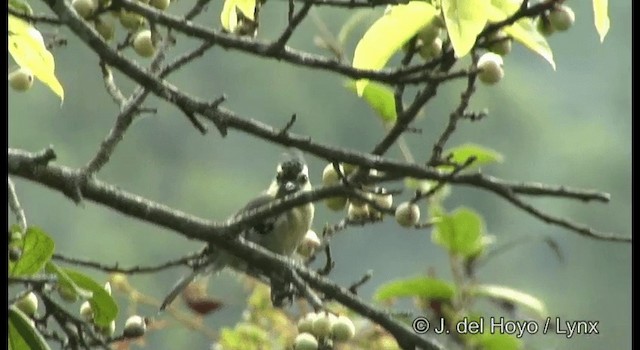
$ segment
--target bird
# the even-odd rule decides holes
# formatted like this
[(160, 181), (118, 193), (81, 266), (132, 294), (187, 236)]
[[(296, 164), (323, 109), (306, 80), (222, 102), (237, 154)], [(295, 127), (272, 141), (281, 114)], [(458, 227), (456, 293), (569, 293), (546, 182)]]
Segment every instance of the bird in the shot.
[[(305, 204), (289, 209), (277, 215), (266, 219), (241, 232), (240, 235), (246, 239), (263, 247), (274, 253), (293, 258), (297, 248), (311, 227), (314, 216), (314, 204), (310, 202)], [(301, 157), (287, 159), (279, 163), (276, 168), (276, 175), (267, 190), (251, 200), (246, 205), (230, 218), (232, 220), (237, 219), (250, 211), (269, 204), (284, 198), (285, 196), (312, 190), (308, 167)], [(216, 273), (227, 267), (246, 272), (250, 268), (241, 258), (210, 245), (205, 248), (206, 253), (203, 261), (197, 264), (192, 272), (178, 281), (161, 305), (160, 311), (166, 309), (185, 288), (199, 277)], [(271, 277), (271, 298), (274, 306), (280, 306), (282, 296), (286, 295), (288, 284), (283, 284), (283, 280)]]

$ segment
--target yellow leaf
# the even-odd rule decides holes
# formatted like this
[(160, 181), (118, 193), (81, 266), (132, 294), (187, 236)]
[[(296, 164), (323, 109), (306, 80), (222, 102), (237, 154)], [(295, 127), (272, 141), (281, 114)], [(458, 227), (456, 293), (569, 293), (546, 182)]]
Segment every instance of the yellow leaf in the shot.
[(55, 75), (55, 64), (53, 56), (46, 48), (43, 38), (39, 31), (25, 21), (12, 15), (9, 15), (8, 28), (8, 48), (9, 52), (18, 65), (31, 71), (34, 75), (37, 78), (50, 88), (63, 102), (64, 98), (64, 91), (62, 86)]
[[(518, 42), (544, 58), (548, 62), (549, 62), (554, 70), (556, 69), (552, 51), (545, 37), (537, 31), (535, 24), (531, 18), (522, 18), (511, 25), (504, 28), (505, 32)], [(489, 12), (489, 20), (492, 22), (499, 22), (504, 20), (513, 15), (519, 9), (521, 2), (520, 0), (492, 0)]]
[(238, 21), (237, 14), (236, 10), (238, 10), (247, 18), (252, 21), (255, 21), (255, 12), (256, 0), (225, 0), (221, 14), (221, 23), (224, 29), (230, 32), (234, 32)]
[(597, 31), (600, 37), (600, 41), (603, 42), (604, 39), (610, 28), (610, 21), (608, 15), (608, 0), (593, 0), (593, 5), (595, 25)]
[(442, 5), (447, 31), (453, 47), (456, 57), (462, 57), (469, 53), (475, 43), (477, 36), (484, 28), (488, 20), (490, 8), (490, 0), (443, 0)]
[[(380, 18), (370, 27), (357, 44), (354, 54), (353, 63), (353, 68), (368, 70), (378, 70), (383, 68), (393, 54), (397, 51), (421, 29), (435, 18), (436, 14), (436, 10), (431, 4), (421, 1), (412, 1), (406, 4), (392, 6), (388, 12)], [(365, 79), (361, 79), (356, 82), (356, 90), (359, 97), (361, 97), (369, 80)]]

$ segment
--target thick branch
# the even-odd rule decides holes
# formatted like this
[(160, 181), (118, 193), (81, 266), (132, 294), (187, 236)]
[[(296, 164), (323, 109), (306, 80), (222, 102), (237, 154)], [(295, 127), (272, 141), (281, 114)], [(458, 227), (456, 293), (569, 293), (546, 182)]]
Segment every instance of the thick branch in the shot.
[[(176, 231), (186, 237), (206, 241), (247, 261), (270, 276), (273, 271), (287, 270), (300, 276), (313, 288), (334, 299), (385, 328), (396, 338), (403, 348), (441, 349), (439, 345), (416, 334), (408, 327), (390, 317), (384, 312), (374, 308), (345, 289), (284, 257), (272, 253), (260, 246), (239, 237), (235, 239), (226, 239), (221, 233), (221, 225), (196, 217), (136, 195), (120, 190), (113, 186), (94, 179), (88, 179), (83, 188), (83, 193), (85, 198), (106, 206), (128, 216)], [(37, 165), (30, 154), (9, 149), (9, 172), (42, 184), (54, 190), (63, 192), (70, 181), (75, 178), (77, 171), (66, 167), (55, 165)]]

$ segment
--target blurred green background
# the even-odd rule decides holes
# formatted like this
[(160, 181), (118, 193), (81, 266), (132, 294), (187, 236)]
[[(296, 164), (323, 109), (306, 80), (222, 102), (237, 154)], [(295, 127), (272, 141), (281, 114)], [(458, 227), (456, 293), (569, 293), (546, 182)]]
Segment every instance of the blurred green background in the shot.
[[(505, 61), (506, 78), (494, 87), (481, 87), (472, 100), (473, 109), (489, 108), (490, 116), (480, 123), (461, 123), (448, 146), (472, 142), (492, 148), (504, 154), (506, 162), (486, 168), (485, 173), (508, 179), (599, 189), (612, 194), (610, 204), (586, 203), (568, 200), (536, 199), (531, 202), (549, 213), (568, 217), (603, 231), (631, 235), (631, 1), (609, 1), (611, 29), (602, 45), (594, 28), (591, 1), (569, 1), (578, 18), (573, 29), (549, 38), (557, 65), (555, 73), (545, 61), (517, 44)], [(598, 241), (538, 221), (488, 192), (457, 187), (445, 203), (449, 210), (464, 204), (483, 214), (488, 231), (502, 243), (525, 237), (549, 236), (558, 241), (566, 261), (556, 261), (553, 252), (540, 242), (517, 247), (491, 261), (479, 272), (479, 281), (518, 288), (544, 300), (552, 316), (567, 320), (598, 320), (600, 335), (579, 335), (569, 339), (561, 335), (526, 337), (527, 349), (631, 349), (631, 245)], [(99, 177), (122, 188), (201, 217), (223, 220), (268, 185), (283, 149), (232, 130), (222, 139), (213, 128), (206, 137), (199, 134), (178, 110), (152, 96), (146, 106), (158, 108), (158, 113), (136, 121)], [(370, 151), (383, 134), (380, 124), (367, 105), (341, 86), (345, 79), (336, 74), (267, 61), (215, 47), (195, 63), (168, 79), (186, 92), (211, 100), (226, 92), (228, 99), (224, 107), (274, 126), (284, 125), (295, 112), (299, 119), (291, 130), (319, 141), (364, 151)], [(60, 164), (76, 167), (87, 163), (112, 125), (118, 110), (104, 90), (96, 56), (67, 30), (41, 26), (43, 32), (67, 37), (69, 45), (55, 50), (57, 75), (67, 91), (64, 106), (39, 82), (27, 93), (9, 92), (9, 146), (34, 151), (53, 144)], [(126, 266), (154, 264), (187, 254), (201, 246), (172, 232), (128, 218), (87, 201), (78, 207), (60, 194), (19, 179), (14, 179), (30, 225), (38, 225), (54, 236), (58, 253)], [(349, 229), (331, 241), (337, 266), (330, 277), (347, 285), (372, 268), (375, 277), (361, 289), (362, 296), (368, 300), (376, 287), (391, 279), (412, 276), (433, 268), (440, 277), (450, 278), (447, 255), (430, 241), (430, 232), (403, 231), (390, 219), (379, 225)], [(416, 125), (424, 132), (405, 137), (419, 160), (425, 160), (457, 100), (463, 84), (457, 82), (441, 88)], [(242, 288), (230, 275), (223, 275), (211, 281), (210, 290), (224, 301), (227, 307), (204, 320), (213, 327), (235, 323), (243, 308)], [(161, 331), (148, 333), (148, 349), (207, 348), (210, 343), (204, 336), (174, 324)], [(130, 281), (141, 291), (161, 299), (186, 269), (172, 269), (158, 274), (133, 276)], [(284, 26), (286, 2), (270, 1), (262, 10), (259, 38), (274, 38)], [(289, 43), (293, 47), (320, 53), (311, 40), (319, 31), (309, 17)], [(335, 35), (348, 15), (348, 11), (323, 8), (314, 12)], [(319, 232), (325, 223), (336, 223), (342, 216), (319, 206), (314, 226)], [(198, 21), (218, 28), (221, 1), (215, 1)], [(308, 154), (312, 181), (319, 183), (324, 162)], [(169, 54), (174, 57), (197, 44), (177, 34), (178, 44)], [(115, 80), (126, 93), (132, 91), (133, 83), (118, 73)], [(168, 9), (181, 14), (193, 1), (181, 0)], [(364, 33), (365, 25), (358, 27), (348, 45), (347, 54), (351, 55), (358, 35)], [(127, 314), (123, 298), (123, 308), (117, 325), (120, 330)], [(106, 281), (107, 275), (88, 270), (97, 280)], [(156, 310), (143, 307), (141, 314), (153, 316)], [(401, 159), (398, 149), (393, 149), (389, 156)], [(396, 202), (411, 195), (405, 192)]]

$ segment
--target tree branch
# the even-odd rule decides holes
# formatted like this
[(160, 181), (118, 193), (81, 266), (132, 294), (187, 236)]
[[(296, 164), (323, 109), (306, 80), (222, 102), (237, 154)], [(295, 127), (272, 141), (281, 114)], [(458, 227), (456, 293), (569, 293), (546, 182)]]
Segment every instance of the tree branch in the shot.
[[(221, 225), (196, 217), (136, 195), (120, 190), (113, 186), (94, 179), (88, 179), (83, 189), (85, 198), (106, 206), (125, 215), (175, 231), (188, 238), (206, 241), (247, 261), (254, 267), (269, 275), (276, 271), (286, 271), (296, 273), (312, 287), (383, 327), (391, 333), (402, 347), (407, 349), (420, 348), (429, 350), (442, 349), (437, 343), (415, 334), (410, 328), (388, 316), (385, 312), (374, 308), (347, 290), (324, 278), (287, 258), (274, 254), (262, 247), (240, 237), (236, 239), (228, 239), (220, 233), (224, 232)], [(42, 184), (54, 190), (64, 192), (68, 182), (73, 180), (77, 171), (66, 167), (55, 165), (37, 165), (32, 158), (24, 152), (19, 152), (9, 149), (9, 172)]]

